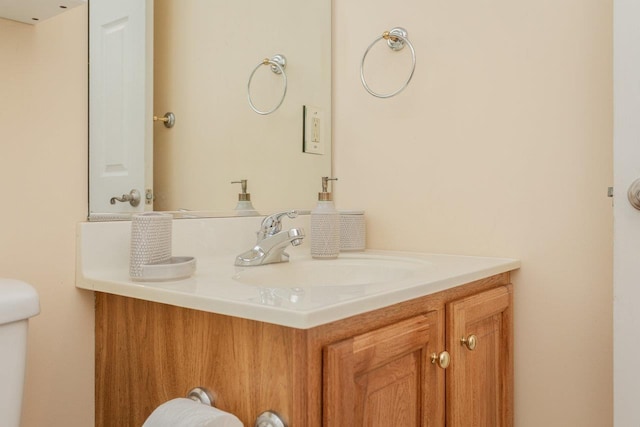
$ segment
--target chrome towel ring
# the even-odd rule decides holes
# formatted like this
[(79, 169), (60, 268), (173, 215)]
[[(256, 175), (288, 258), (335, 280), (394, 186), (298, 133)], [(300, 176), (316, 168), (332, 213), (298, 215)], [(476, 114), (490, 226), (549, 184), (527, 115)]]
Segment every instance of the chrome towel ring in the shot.
[[(253, 111), (261, 115), (267, 115), (276, 111), (282, 104), (285, 98), (287, 90), (287, 77), (285, 72), (286, 64), (286, 57), (280, 54), (276, 54), (270, 59), (266, 58), (257, 65), (253, 70), (249, 78), (247, 86), (247, 95), (249, 104)], [(251, 83), (254, 75), (259, 68), (264, 65), (269, 65), (273, 73), (282, 75), (283, 79), (283, 89), (282, 96), (277, 104), (272, 109), (265, 111), (259, 110), (254, 104), (251, 97)]]
[[(416, 57), (414, 48), (410, 41), (407, 39), (408, 33), (404, 28), (396, 27), (389, 31), (385, 31), (381, 36), (377, 38), (369, 45), (364, 54), (361, 61), (360, 72), (361, 81), (365, 89), (372, 95), (379, 98), (389, 98), (395, 96), (407, 87), (413, 76), (416, 64)], [(403, 49), (405, 45), (410, 47), (412, 58), (412, 67), (406, 82), (398, 89), (390, 93), (382, 94), (376, 92), (370, 88), (364, 76), (364, 65), (367, 55), (373, 46), (379, 41), (383, 39), (387, 41), (387, 45), (394, 51), (398, 51)]]

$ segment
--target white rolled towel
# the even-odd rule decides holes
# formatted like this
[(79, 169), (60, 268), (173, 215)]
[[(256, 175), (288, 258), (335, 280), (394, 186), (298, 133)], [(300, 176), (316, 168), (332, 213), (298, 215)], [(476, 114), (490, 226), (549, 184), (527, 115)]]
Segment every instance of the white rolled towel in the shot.
[(145, 422), (142, 427), (244, 427), (243, 423), (234, 415), (220, 410), (216, 408), (197, 402), (187, 398), (177, 398), (164, 403), (155, 409)]

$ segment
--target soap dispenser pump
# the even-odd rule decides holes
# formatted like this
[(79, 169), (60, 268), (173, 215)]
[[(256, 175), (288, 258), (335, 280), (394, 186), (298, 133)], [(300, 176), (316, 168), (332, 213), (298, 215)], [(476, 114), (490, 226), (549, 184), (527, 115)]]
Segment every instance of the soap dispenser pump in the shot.
[(318, 202), (316, 208), (311, 211), (311, 254), (313, 258), (326, 259), (334, 259), (338, 257), (340, 250), (340, 215), (334, 205), (332, 195), (328, 190), (328, 182), (337, 180), (337, 178), (322, 177), (322, 192), (318, 193)]
[(241, 190), (242, 192), (238, 194), (238, 201), (235, 209), (238, 213), (239, 216), (251, 216), (259, 214), (254, 208), (251, 201), (250, 193), (247, 193), (247, 179), (243, 179), (238, 181), (232, 181), (231, 184), (241, 184)]

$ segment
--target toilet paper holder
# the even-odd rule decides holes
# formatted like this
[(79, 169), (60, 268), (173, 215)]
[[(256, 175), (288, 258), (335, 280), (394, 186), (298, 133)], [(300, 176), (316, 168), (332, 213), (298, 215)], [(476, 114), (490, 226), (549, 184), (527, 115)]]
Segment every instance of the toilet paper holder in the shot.
[(187, 396), (187, 398), (206, 405), (214, 407), (215, 405), (215, 396), (208, 390), (201, 387), (197, 387), (190, 390)]
[[(258, 415), (255, 422), (254, 427), (287, 427), (287, 425), (278, 414), (272, 411), (266, 411)], [(187, 398), (209, 406), (215, 406), (215, 395), (207, 389), (202, 387), (198, 387), (191, 389), (188, 393)]]
[(288, 427), (276, 412), (270, 411), (266, 411), (257, 416), (254, 427)]

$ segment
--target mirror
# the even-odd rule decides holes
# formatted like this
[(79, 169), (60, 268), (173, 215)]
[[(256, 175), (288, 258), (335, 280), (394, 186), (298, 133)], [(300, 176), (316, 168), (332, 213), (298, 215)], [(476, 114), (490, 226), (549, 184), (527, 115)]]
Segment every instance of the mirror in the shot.
[[(158, 120), (152, 125), (153, 139), (152, 171), (147, 163), (145, 189), (153, 188), (153, 209), (165, 211), (205, 211), (216, 216), (234, 215), (241, 186), (230, 182), (246, 179), (253, 206), (261, 214), (292, 208), (310, 209), (315, 203), (321, 182), (320, 178), (331, 174), (331, 1), (325, 0), (316, 2), (239, 0), (231, 2), (204, 0), (154, 0), (153, 5), (153, 114), (161, 117), (169, 111), (175, 114), (175, 125), (168, 129)], [(280, 107), (271, 114), (256, 114), (249, 105), (248, 92), (258, 110), (268, 111), (277, 105), (284, 92), (284, 77), (260, 63), (277, 54), (285, 56), (286, 94)], [(323, 153), (304, 152), (305, 133), (310, 147)], [(128, 212), (129, 204), (118, 203), (113, 208)], [(90, 200), (98, 189), (90, 181)], [(130, 188), (122, 187), (118, 194), (128, 193)], [(145, 167), (137, 164), (130, 168)], [(249, 86), (249, 76), (254, 72)]]

